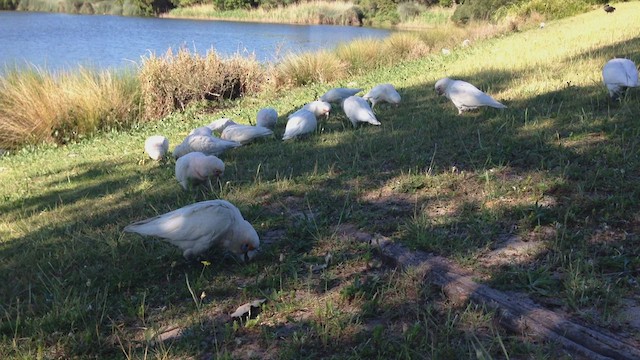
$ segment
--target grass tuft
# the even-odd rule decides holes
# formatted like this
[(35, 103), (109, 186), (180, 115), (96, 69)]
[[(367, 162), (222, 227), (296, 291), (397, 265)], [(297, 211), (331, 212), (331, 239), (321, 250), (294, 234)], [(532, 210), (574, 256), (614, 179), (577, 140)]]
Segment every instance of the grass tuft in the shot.
[(297, 54), (290, 54), (273, 67), (271, 78), (272, 85), (276, 88), (285, 88), (295, 86), (301, 86), (314, 83), (327, 83), (332, 82), (344, 77), (346, 65), (340, 59), (335, 57), (331, 52), (325, 51)]
[(253, 58), (245, 58), (238, 55), (228, 59), (224, 59), (217, 55), (215, 51), (209, 50), (206, 55), (193, 54), (187, 49), (181, 48), (175, 54), (171, 48), (161, 57), (151, 54), (143, 58), (139, 74), (139, 79), (143, 96), (142, 103), (144, 109), (143, 118), (148, 120), (161, 118), (174, 111), (184, 111), (189, 103), (205, 100), (217, 100), (232, 99), (257, 93), (260, 89), (264, 76), (262, 66)]
[(77, 140), (98, 130), (104, 129), (126, 127), (132, 124), (138, 118), (140, 92), (137, 80), (132, 73), (117, 73), (110, 71), (99, 71), (83, 67), (73, 71), (52, 74), (34, 66), (24, 70), (9, 70), (5, 76), (0, 79), (0, 148), (11, 149), (21, 146), (50, 142), (62, 144)]

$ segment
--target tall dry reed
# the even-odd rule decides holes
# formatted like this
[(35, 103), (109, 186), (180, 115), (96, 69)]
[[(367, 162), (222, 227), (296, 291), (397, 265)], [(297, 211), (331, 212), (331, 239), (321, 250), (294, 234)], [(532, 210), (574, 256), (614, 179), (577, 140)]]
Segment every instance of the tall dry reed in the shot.
[(26, 70), (8, 70), (6, 75), (0, 78), (0, 148), (11, 149), (24, 145), (45, 142), (64, 143), (77, 139), (102, 128), (126, 126), (137, 118), (139, 111), (139, 88), (135, 76), (125, 73), (119, 74), (109, 71), (99, 71), (83, 67), (76, 70), (67, 72), (51, 73), (37, 67), (31, 67)]
[(290, 54), (281, 61), (273, 66), (270, 77), (271, 85), (277, 89), (295, 86), (300, 86), (312, 83), (328, 83), (343, 78), (346, 74), (346, 64), (329, 51), (320, 51), (315, 53)]
[(189, 103), (202, 100), (232, 99), (259, 91), (264, 79), (264, 68), (253, 57), (245, 58), (238, 55), (228, 59), (221, 58), (215, 51), (211, 50), (203, 56), (183, 48), (174, 53), (170, 48), (165, 55), (160, 57), (153, 54), (143, 58), (139, 73), (144, 111), (143, 118), (147, 120), (158, 119), (176, 110), (184, 110)]

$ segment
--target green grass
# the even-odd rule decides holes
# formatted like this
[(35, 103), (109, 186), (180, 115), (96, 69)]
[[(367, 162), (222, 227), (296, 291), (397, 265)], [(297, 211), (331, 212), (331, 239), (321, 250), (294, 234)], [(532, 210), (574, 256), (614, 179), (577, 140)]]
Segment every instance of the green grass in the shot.
[[(478, 355), (498, 358), (569, 358), (556, 344), (536, 341), (497, 329), (488, 310), (472, 305), (455, 306), (442, 297), (441, 291), (430, 286), (419, 269), (393, 270), (379, 260), (357, 232), (376, 234), (456, 260), (478, 273), (478, 280), (496, 288), (527, 293), (543, 305), (562, 310), (583, 322), (628, 331), (621, 312), (624, 301), (637, 298), (638, 244), (638, 167), (640, 94), (633, 88), (621, 103), (610, 102), (600, 78), (601, 66), (613, 56), (627, 56), (640, 64), (639, 2), (618, 4), (615, 18), (598, 11), (546, 24), (547, 28), (530, 30), (454, 49), (449, 56), (434, 54), (328, 84), (315, 84), (242, 98), (211, 114), (194, 105), (154, 123), (139, 124), (129, 131), (111, 130), (63, 147), (45, 146), (27, 147), (0, 160), (0, 279), (0, 358), (183, 358), (209, 355), (219, 358), (382, 358), (471, 358)], [(392, 82), (403, 96), (401, 107), (375, 107), (381, 126), (353, 129), (339, 109), (308, 139), (283, 143), (277, 140), (248, 145), (223, 154), (225, 175), (213, 190), (183, 191), (174, 178), (173, 161), (158, 163), (148, 160), (141, 149), (147, 135), (166, 134), (173, 147), (193, 128), (225, 115), (247, 124), (262, 106), (273, 106), (281, 115), (276, 133), (283, 133), (286, 114), (333, 86), (358, 86), (366, 89), (383, 82)], [(243, 265), (212, 251), (207, 257), (211, 264), (184, 261), (179, 250), (159, 240), (121, 233), (126, 224), (202, 200), (224, 198), (236, 204), (262, 237), (264, 250), (253, 262)], [(470, 81), (507, 105), (505, 110), (486, 109), (459, 117), (452, 103), (434, 93), (434, 82), (445, 75)], [(259, 317), (244, 324), (231, 324), (227, 317), (237, 306), (258, 298), (269, 299)], [(534, 246), (528, 251), (495, 256), (513, 238)], [(173, 326), (183, 330), (178, 338), (160, 342), (153, 336)], [(328, 267), (314, 272), (313, 265), (324, 264), (327, 253), (332, 255)]]

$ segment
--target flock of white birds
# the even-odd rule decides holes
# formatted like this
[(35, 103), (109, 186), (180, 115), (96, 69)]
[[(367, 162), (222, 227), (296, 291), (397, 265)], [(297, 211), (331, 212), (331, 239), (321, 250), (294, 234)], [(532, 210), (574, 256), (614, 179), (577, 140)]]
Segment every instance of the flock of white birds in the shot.
[[(226, 200), (209, 200), (195, 203), (164, 214), (128, 225), (123, 231), (162, 238), (181, 249), (185, 258), (199, 257), (216, 244), (243, 261), (252, 259), (259, 250), (260, 240), (253, 226), (243, 218), (239, 210)], [(206, 126), (195, 129), (171, 152), (176, 159), (175, 170), (176, 179), (185, 190), (219, 177), (224, 174), (224, 162), (217, 157), (224, 152), (264, 137), (273, 137), (278, 115), (274, 108), (263, 108), (256, 114), (256, 126), (238, 124), (227, 118), (219, 119)], [(333, 104), (339, 104), (355, 128), (361, 123), (381, 125), (373, 111), (376, 104), (387, 103), (398, 105), (402, 99), (392, 84), (379, 84), (361, 97), (356, 95), (364, 89), (356, 88), (335, 88), (328, 91), (317, 100), (310, 102), (288, 116), (282, 140), (304, 137), (316, 131), (319, 117), (328, 117)], [(446, 96), (457, 108), (459, 114), (485, 106), (501, 109), (507, 107), (470, 83), (443, 77), (435, 83), (436, 94)], [(615, 58), (606, 63), (602, 70), (603, 81), (612, 100), (619, 100), (629, 87), (639, 87), (638, 71), (631, 59)], [(167, 137), (156, 135), (145, 140), (145, 151), (153, 160), (162, 160), (168, 152), (169, 144)], [(219, 137), (214, 136), (214, 132), (220, 133)]]

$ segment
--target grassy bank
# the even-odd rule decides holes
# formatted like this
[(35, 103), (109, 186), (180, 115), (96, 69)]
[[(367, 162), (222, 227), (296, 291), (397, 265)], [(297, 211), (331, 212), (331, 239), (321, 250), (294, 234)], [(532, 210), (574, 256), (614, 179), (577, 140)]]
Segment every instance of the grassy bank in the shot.
[[(427, 282), (418, 268), (401, 271), (386, 267), (362, 239), (380, 235), (416, 248), (447, 256), (474, 271), (478, 280), (500, 289), (524, 293), (548, 307), (586, 323), (608, 327), (620, 335), (639, 333), (629, 323), (639, 294), (638, 195), (640, 93), (634, 88), (621, 103), (610, 102), (599, 75), (603, 64), (614, 56), (627, 56), (639, 63), (640, 3), (618, 4), (615, 16), (604, 16), (601, 10), (547, 24), (544, 29), (533, 29), (455, 49), (447, 57), (439, 52), (328, 83), (316, 83), (246, 97), (211, 114), (193, 105), (158, 122), (141, 124), (130, 131), (113, 131), (63, 147), (39, 146), (0, 158), (0, 217), (0, 277), (11, 280), (0, 283), (0, 358), (213, 358), (473, 358), (571, 358), (556, 345), (497, 329), (486, 308), (451, 303)], [(174, 148), (192, 128), (226, 115), (247, 124), (264, 105), (276, 108), (281, 116), (275, 133), (282, 134), (287, 114), (332, 86), (357, 86), (367, 89), (383, 81), (395, 84), (403, 98), (400, 108), (382, 106), (375, 108), (382, 126), (353, 129), (339, 109), (307, 140), (284, 143), (276, 139), (238, 148), (221, 156), (227, 167), (222, 181), (212, 189), (184, 192), (174, 179), (173, 163), (154, 163), (141, 152), (146, 135), (165, 134)], [(256, 260), (243, 266), (212, 252), (204, 263), (184, 261), (177, 249), (160, 241), (121, 233), (124, 225), (198, 201), (222, 197), (236, 204), (262, 237), (263, 250)], [(487, 109), (460, 117), (450, 102), (434, 93), (434, 82), (445, 75), (470, 81), (509, 106), (503, 111)], [(258, 318), (241, 325), (230, 323), (228, 315), (243, 303), (260, 297), (269, 299)]]
[(238, 55), (224, 58), (210, 50), (206, 55), (194, 54), (187, 49), (169, 50), (164, 54), (144, 56), (136, 71), (99, 70), (83, 68), (53, 73), (37, 67), (6, 70), (6, 76), (0, 77), (0, 149), (17, 149), (23, 146), (45, 143), (64, 144), (103, 131), (128, 128), (142, 121), (158, 121), (173, 111), (182, 111), (191, 104), (201, 101), (208, 101), (207, 107), (221, 107), (229, 99), (279, 91), (298, 86), (315, 83), (326, 83), (419, 57), (442, 48), (460, 47), (464, 38), (474, 41), (512, 30), (510, 24), (490, 25), (477, 23), (463, 28), (448, 26), (438, 27), (428, 32), (396, 33), (381, 41), (366, 39), (341, 44), (335, 49), (318, 53), (288, 54), (279, 62), (262, 64), (250, 56)]

